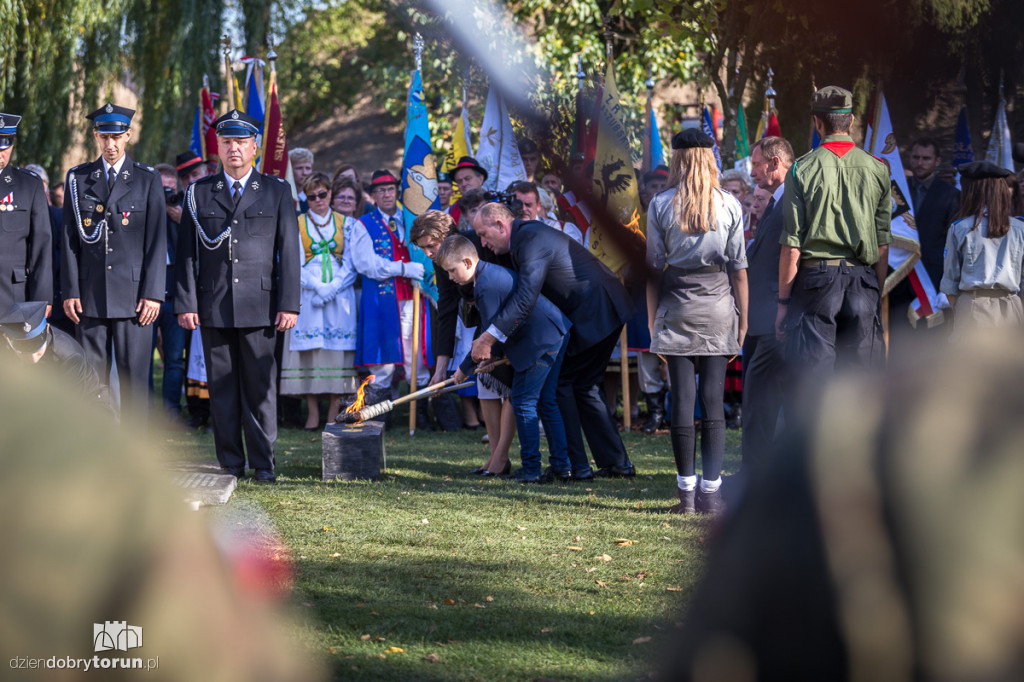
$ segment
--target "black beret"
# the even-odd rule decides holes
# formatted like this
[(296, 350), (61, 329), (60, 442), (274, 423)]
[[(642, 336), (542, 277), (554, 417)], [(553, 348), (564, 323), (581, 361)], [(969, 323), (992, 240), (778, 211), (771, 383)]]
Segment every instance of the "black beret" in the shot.
[(829, 85), (820, 89), (812, 96), (811, 105), (812, 111), (822, 113), (852, 113), (853, 101), (853, 97), (851, 92), (843, 88)]
[(687, 128), (673, 136), (671, 143), (672, 149), (705, 148), (714, 148), (715, 140), (697, 128)]
[(962, 164), (957, 169), (963, 177), (971, 179), (1006, 178), (1014, 175), (1013, 171), (1007, 169), (987, 161), (976, 161)]

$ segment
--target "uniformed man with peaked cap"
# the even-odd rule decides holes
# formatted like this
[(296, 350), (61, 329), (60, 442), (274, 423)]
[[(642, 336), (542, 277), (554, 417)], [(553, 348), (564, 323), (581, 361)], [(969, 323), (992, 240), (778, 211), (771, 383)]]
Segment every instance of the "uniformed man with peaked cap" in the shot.
[(214, 122), (224, 171), (196, 181), (187, 188), (177, 251), (175, 311), (183, 328), (200, 330), (206, 362), (216, 454), (223, 470), (237, 477), (244, 475), (247, 454), (257, 482), (274, 482), (274, 446), (276, 441), (277, 361), (274, 354), (278, 333), (294, 328), (299, 310), (301, 257), (298, 226), (289, 185), (274, 176), (262, 174), (252, 167), (261, 121), (234, 109)]
[(97, 160), (72, 168), (66, 179), (63, 215), (63, 243), (62, 285), (65, 313), (78, 327), (79, 337), (88, 358), (105, 382), (109, 376), (111, 364), (116, 361), (122, 407), (134, 410), (143, 419), (149, 401), (148, 386), (152, 347), (152, 331), (144, 328), (156, 320), (165, 291), (166, 251), (166, 217), (164, 195), (159, 174), (151, 166), (132, 160), (124, 151), (132, 136), (131, 121), (135, 111), (108, 103), (87, 116), (93, 123), (93, 136), (101, 155)]
[(786, 176), (782, 206), (784, 226), (782, 231), (776, 335), (785, 339), (787, 362), (796, 370), (817, 379), (829, 376), (838, 365), (867, 367), (884, 361), (884, 353), (880, 315), (880, 293), (887, 271), (891, 216), (890, 171), (880, 160), (857, 148), (848, 132), (853, 121), (851, 92), (833, 85), (817, 90), (811, 102), (813, 122), (822, 144), (796, 161)]
[(40, 177), (10, 164), (15, 137), (21, 116), (0, 112), (0, 310), (5, 310), (13, 304), (29, 300), (44, 301), (49, 307), (53, 296), (52, 253), (51, 249), (52, 237), (44, 188)]

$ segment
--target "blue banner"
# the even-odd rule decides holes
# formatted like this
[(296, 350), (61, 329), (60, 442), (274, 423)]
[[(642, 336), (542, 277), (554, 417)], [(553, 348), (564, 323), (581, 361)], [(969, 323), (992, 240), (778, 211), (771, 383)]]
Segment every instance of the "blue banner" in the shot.
[[(412, 71), (407, 102), (407, 120), (400, 194), (405, 228), (407, 236), (415, 218), (430, 209), (440, 210), (436, 173), (436, 163), (431, 144), (428, 120), (420, 71)], [(432, 262), (416, 245), (409, 243), (411, 258), (425, 267), (425, 275), (419, 285), (423, 292), (433, 300), (437, 301), (437, 290), (434, 281), (434, 267)]]
[(203, 114), (201, 105), (197, 105), (190, 142), (189, 149), (205, 160), (202, 142), (202, 118)]
[(719, 172), (721, 172), (722, 168), (721, 158), (714, 127), (711, 119), (710, 110), (705, 105), (703, 113), (701, 124), (702, 131), (714, 140), (713, 152), (715, 157)]
[(970, 131), (968, 126), (966, 105), (962, 105), (958, 118), (956, 130), (955, 139), (951, 161), (954, 168), (958, 168), (961, 164), (974, 161), (975, 157), (971, 141)]
[(654, 110), (652, 109), (650, 115), (650, 123), (649, 127), (650, 133), (650, 147), (651, 153), (650, 164), (651, 168), (645, 169), (648, 172), (653, 171), (658, 165), (665, 165), (664, 152)]

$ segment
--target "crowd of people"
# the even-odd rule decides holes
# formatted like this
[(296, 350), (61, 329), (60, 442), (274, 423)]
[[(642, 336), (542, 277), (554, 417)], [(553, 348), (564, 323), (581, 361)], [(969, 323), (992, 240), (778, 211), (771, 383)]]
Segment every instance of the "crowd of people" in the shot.
[[(280, 415), (305, 403), (303, 426), (312, 432), (336, 417), (363, 377), (370, 375), (379, 389), (396, 393), (402, 376), (421, 387), (451, 378), (477, 381), (459, 392), (459, 421), (464, 429), (487, 428), (488, 459), (472, 474), (535, 483), (636, 475), (616, 424), (616, 398), (605, 382), (613, 352), (634, 352), (639, 390), (647, 405), (646, 434), (668, 425), (677, 469), (678, 513), (721, 513), (726, 416), (742, 414), (743, 471), (763, 466), (781, 424), (795, 422), (824, 379), (843, 367), (880, 368), (886, 358), (881, 306), (894, 204), (888, 167), (856, 146), (851, 138), (852, 96), (832, 85), (814, 94), (811, 114), (822, 145), (796, 162), (791, 144), (779, 137), (762, 138), (752, 147), (749, 170), (718, 172), (711, 137), (691, 127), (673, 135), (671, 164), (637, 175), (646, 221), (646, 259), (618, 278), (587, 249), (587, 229), (561, 193), (585, 175), (582, 159), (572, 157), (566, 169), (539, 167), (541, 158), (557, 158), (525, 138), (519, 148), (528, 179), (504, 188), (503, 202), (482, 190), (489, 172), (469, 155), (437, 178), (441, 208), (408, 220), (399, 202), (400, 179), (388, 169), (374, 170), (365, 186), (358, 170), (347, 164), (327, 173), (306, 148), (290, 150), (297, 197), (286, 182), (253, 169), (260, 122), (235, 109), (215, 121), (221, 169), (191, 151), (155, 168), (126, 156), (134, 111), (109, 103), (89, 115), (99, 158), (71, 169), (65, 182), (49, 187), (44, 170), (9, 165), (20, 117), (0, 113), (0, 180), (8, 194), (0, 204), (4, 264), (13, 275), (0, 279), (0, 325), (18, 355), (59, 365), (89, 394), (136, 420), (148, 418), (155, 348), (164, 362), (161, 404), (171, 419), (197, 427), (211, 423), (218, 460), (226, 472), (242, 477), (248, 464), (258, 482), (275, 481), (274, 448)], [(1024, 223), (1016, 218), (1021, 193), (1012, 172), (981, 162), (960, 167), (963, 194), (938, 175), (941, 159), (937, 142), (923, 137), (910, 147), (911, 197), (923, 262), (935, 287), (949, 296), (959, 326), (1019, 326)], [(890, 296), (891, 346), (906, 347), (942, 332), (910, 323), (904, 312), (916, 293), (903, 283)], [(518, 432), (521, 467), (512, 474), (509, 449)], [(418, 430), (431, 428), (425, 404), (418, 411)], [(616, 349), (624, 326), (629, 328), (629, 349)], [(548, 467), (541, 464), (540, 435), (548, 443)], [(738, 396), (738, 357), (742, 358), (742, 411)]]

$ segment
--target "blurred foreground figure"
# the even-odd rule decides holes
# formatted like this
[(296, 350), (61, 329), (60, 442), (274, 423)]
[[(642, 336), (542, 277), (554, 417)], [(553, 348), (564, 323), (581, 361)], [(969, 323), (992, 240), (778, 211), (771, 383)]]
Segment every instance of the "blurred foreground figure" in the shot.
[(1024, 407), (1024, 350), (1016, 334), (989, 331), (972, 335), (935, 356), (924, 355), (895, 366), (908, 367), (885, 382), (870, 376), (851, 377), (826, 388), (812, 421), (783, 439), (772, 466), (753, 479), (746, 498), (722, 530), (693, 599), (671, 678), (683, 680), (1024, 680), (1024, 503), (1024, 424), (1019, 417)]
[[(5, 415), (0, 431), (0, 534), (7, 550), (0, 565), (0, 648), (5, 680), (139, 679), (192, 681), (321, 680), (309, 654), (290, 646), (286, 633), (291, 626), (276, 607), (277, 593), (245, 588), (253, 582), (240, 580), (244, 567), (228, 565), (202, 521), (203, 515), (187, 510), (169, 484), (169, 476), (155, 470), (156, 455), (145, 446), (155, 440), (113, 427), (112, 417), (67, 387), (65, 378), (48, 374), (46, 366), (29, 366), (3, 355), (0, 361), (0, 411)], [(141, 647), (97, 649), (94, 626), (104, 627), (109, 622), (141, 628)], [(116, 670), (101, 663), (137, 659), (150, 670)], [(54, 415), (60, 415), (59, 428), (54, 428)]]

